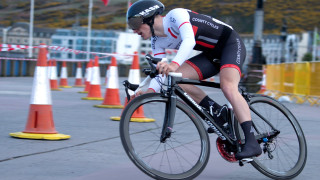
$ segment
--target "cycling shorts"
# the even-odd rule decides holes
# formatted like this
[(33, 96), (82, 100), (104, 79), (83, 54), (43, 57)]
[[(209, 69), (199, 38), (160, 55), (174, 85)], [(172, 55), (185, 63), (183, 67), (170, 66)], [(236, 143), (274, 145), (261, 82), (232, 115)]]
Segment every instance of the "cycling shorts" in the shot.
[(246, 50), (245, 46), (243, 42), (239, 36), (236, 31), (232, 31), (228, 39), (222, 48), (221, 52), (214, 52), (216, 51), (208, 52), (202, 52), (188, 60), (186, 62), (194, 68), (197, 72), (199, 76), (199, 80), (206, 79), (215, 75), (219, 73), (221, 69), (226, 68), (234, 68), (238, 70), (241, 76), (241, 69), (246, 57)]

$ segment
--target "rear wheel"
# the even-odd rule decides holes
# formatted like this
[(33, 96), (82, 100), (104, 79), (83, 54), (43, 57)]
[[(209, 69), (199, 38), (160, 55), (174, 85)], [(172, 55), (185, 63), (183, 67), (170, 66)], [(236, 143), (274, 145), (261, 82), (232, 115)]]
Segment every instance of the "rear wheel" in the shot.
[[(200, 174), (205, 167), (209, 159), (210, 147), (208, 135), (202, 123), (195, 112), (188, 106), (179, 100), (177, 102), (176, 111), (173, 128), (173, 132), (170, 137), (163, 143), (160, 142), (161, 131), (165, 115), (165, 107), (168, 102), (168, 98), (163, 97), (159, 94), (154, 93), (150, 93), (138, 97), (128, 104), (122, 113), (120, 125), (120, 135), (123, 146), (127, 154), (134, 164), (145, 173), (155, 179), (191, 179)], [(131, 121), (133, 114), (137, 109), (143, 106), (144, 117), (155, 119), (155, 122), (141, 123)]]
[[(253, 162), (251, 164), (262, 173), (271, 178), (278, 179), (290, 179), (295, 177), (301, 173), (305, 165), (307, 157), (307, 148), (304, 134), (298, 122), (292, 113), (284, 106), (272, 98), (261, 95), (256, 95), (250, 99), (249, 103), (256, 136), (263, 150), (262, 155), (253, 158)], [(236, 122), (236, 133), (241, 140), (241, 142), (244, 142), (244, 136), (241, 128)]]

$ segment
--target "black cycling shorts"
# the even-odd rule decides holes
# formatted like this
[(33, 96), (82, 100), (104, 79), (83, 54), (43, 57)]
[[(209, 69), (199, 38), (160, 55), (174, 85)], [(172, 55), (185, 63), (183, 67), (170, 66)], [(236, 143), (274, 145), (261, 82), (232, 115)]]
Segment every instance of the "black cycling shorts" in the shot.
[(199, 76), (199, 80), (206, 79), (215, 75), (219, 73), (221, 69), (228, 67), (234, 68), (238, 70), (241, 76), (241, 69), (246, 57), (246, 50), (245, 46), (239, 35), (233, 30), (221, 51), (223, 52), (218, 53), (211, 52), (202, 52), (198, 55), (197, 55), (186, 61), (190, 65), (196, 70)]

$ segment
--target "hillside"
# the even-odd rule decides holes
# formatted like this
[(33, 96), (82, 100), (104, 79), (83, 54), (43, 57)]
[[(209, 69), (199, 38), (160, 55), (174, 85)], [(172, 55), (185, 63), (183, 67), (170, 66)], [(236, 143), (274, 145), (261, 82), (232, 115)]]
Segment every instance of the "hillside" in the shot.
[[(287, 20), (289, 33), (294, 33), (306, 30), (313, 30), (315, 26), (320, 26), (320, 0), (266, 0), (264, 3), (265, 16), (264, 29), (265, 33), (274, 33), (278, 34), (281, 28), (283, 19)], [(168, 0), (161, 0), (166, 6), (166, 12), (171, 9), (178, 7), (182, 7), (210, 15), (231, 25), (241, 33), (252, 33), (254, 19), (253, 15), (256, 8), (256, 0), (182, 0), (178, 1)], [(35, 0), (35, 15), (34, 24), (39, 27), (62, 28), (70, 28), (75, 23), (81, 26), (87, 26), (88, 12), (88, 4), (89, 0), (57, 0), (45, 1)], [(109, 0), (109, 4), (106, 8), (100, 0), (93, 0), (94, 4), (93, 11), (92, 27), (95, 29), (123, 29), (126, 27), (125, 22), (125, 18), (127, 7), (127, 0)], [(5, 26), (9, 26), (16, 22), (29, 22), (30, 1), (22, 0), (1, 0), (0, 5), (0, 25)]]

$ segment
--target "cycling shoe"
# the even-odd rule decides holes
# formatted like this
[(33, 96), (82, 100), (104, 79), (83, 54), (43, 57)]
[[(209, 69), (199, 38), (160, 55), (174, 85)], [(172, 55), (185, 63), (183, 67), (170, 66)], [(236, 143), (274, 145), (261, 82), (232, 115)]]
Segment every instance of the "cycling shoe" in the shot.
[(259, 144), (257, 143), (253, 144), (244, 145), (244, 146), (241, 151), (241, 152), (236, 153), (235, 158), (238, 160), (245, 159), (243, 158), (248, 158), (261, 155), (262, 154), (262, 150)]

